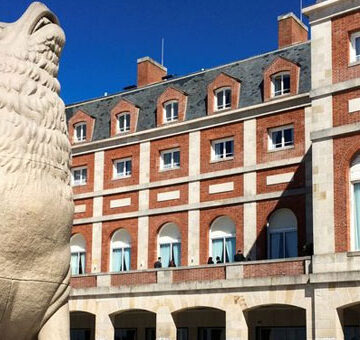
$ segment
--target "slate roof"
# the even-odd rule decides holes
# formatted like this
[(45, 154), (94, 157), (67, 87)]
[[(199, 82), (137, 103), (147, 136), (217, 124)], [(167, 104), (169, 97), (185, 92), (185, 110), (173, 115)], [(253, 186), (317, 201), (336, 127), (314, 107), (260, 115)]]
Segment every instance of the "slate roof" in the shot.
[(207, 112), (207, 86), (222, 72), (235, 78), (241, 81), (239, 108), (243, 108), (249, 106), (259, 104), (263, 102), (263, 72), (276, 58), (280, 56), (299, 64), (300, 68), (299, 94), (310, 92), (311, 82), (311, 61), (310, 42), (271, 52), (255, 57), (235, 62), (222, 66), (196, 73), (176, 79), (171, 79), (155, 85), (151, 85), (137, 89), (125, 91), (115, 95), (77, 104), (73, 104), (66, 108), (67, 121), (79, 110), (84, 111), (96, 119), (93, 136), (93, 140), (100, 140), (110, 137), (110, 112), (115, 105), (123, 98), (129, 100), (140, 108), (137, 127), (137, 132), (156, 127), (156, 109), (157, 99), (167, 87), (171, 86), (184, 92), (188, 95), (188, 99), (185, 120), (189, 120), (201, 117), (206, 116)]

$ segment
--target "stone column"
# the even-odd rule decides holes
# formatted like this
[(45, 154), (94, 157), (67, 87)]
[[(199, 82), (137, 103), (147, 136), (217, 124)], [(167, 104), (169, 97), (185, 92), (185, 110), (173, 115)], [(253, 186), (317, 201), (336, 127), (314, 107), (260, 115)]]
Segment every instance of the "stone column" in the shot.
[[(148, 268), (148, 246), (149, 224), (149, 216), (138, 217), (138, 244), (137, 265), (139, 270), (146, 269)], [(140, 166), (139, 173), (139, 184), (146, 184), (150, 182), (150, 142), (145, 142), (140, 144), (140, 157), (139, 162)], [(149, 210), (149, 191), (150, 190), (147, 189), (139, 191), (139, 211)]]
[(233, 308), (226, 310), (226, 339), (229, 340), (248, 340), (248, 327), (243, 312), (238, 308)]
[[(92, 260), (91, 269), (92, 273), (97, 273), (101, 271), (101, 263), (102, 241), (102, 222), (93, 223), (92, 228)], [(94, 192), (98, 192), (103, 190), (104, 166), (104, 151), (100, 151), (95, 153), (94, 164)], [(103, 196), (99, 196), (93, 198), (93, 216), (98, 217), (102, 216), (103, 210)]]
[(169, 309), (167, 306), (162, 306), (157, 310), (156, 321), (156, 339), (159, 340), (176, 340), (177, 330), (176, 326), (173, 319)]
[[(243, 223), (244, 225), (244, 246), (243, 253), (252, 259), (256, 259), (256, 240), (257, 236), (256, 231), (257, 230), (256, 221), (257, 209), (256, 202), (250, 202), (243, 205), (244, 219)], [(244, 121), (244, 137), (243, 141), (244, 147), (244, 167), (255, 166), (256, 164), (256, 119), (253, 119)], [(244, 173), (244, 196), (251, 197), (256, 195), (256, 172)]]
[(96, 314), (95, 325), (95, 340), (114, 340), (114, 337), (115, 333), (113, 324), (108, 314), (100, 309), (98, 313)]
[[(188, 265), (199, 265), (199, 261), (200, 227), (200, 212), (197, 208), (197, 210), (190, 210), (188, 213)], [(197, 177), (200, 173), (200, 131), (196, 131), (189, 134), (189, 177)], [(200, 182), (198, 181), (189, 182), (188, 199), (189, 204), (195, 204), (200, 202)]]

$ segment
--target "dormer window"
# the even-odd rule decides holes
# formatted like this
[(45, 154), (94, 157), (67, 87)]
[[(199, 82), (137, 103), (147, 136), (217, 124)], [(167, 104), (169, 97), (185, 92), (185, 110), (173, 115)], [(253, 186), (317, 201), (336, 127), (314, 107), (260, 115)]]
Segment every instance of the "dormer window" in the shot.
[(178, 101), (169, 101), (164, 104), (164, 121), (165, 123), (172, 122), (178, 120)]
[(353, 33), (350, 38), (350, 63), (359, 62), (360, 62), (360, 31)]
[(128, 113), (123, 113), (118, 115), (117, 117), (118, 125), (118, 133), (124, 133), (130, 131), (130, 113), (126, 112)]
[(229, 108), (231, 108), (231, 89), (229, 88), (221, 88), (215, 92), (215, 110), (218, 111), (223, 110)]
[(85, 122), (81, 122), (76, 124), (75, 123), (74, 130), (74, 142), (81, 142), (86, 141), (86, 139), (87, 127)]
[(290, 74), (287, 72), (283, 72), (277, 74), (272, 77), (272, 97), (275, 97), (283, 95), (290, 93)]

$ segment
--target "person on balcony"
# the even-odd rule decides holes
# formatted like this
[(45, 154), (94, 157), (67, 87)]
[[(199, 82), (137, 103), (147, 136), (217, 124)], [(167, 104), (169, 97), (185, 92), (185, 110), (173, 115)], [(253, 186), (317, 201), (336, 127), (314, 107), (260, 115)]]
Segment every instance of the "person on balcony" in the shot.
[(223, 263), (221, 260), (219, 256), (217, 256), (216, 259), (216, 264), (220, 264)]
[(213, 258), (211, 257), (209, 257), (207, 263), (208, 264), (214, 264)]
[(169, 267), (168, 265), (169, 269), (171, 267), (176, 267), (176, 265), (173, 259), (169, 261)]
[(158, 257), (157, 261), (154, 263), (154, 268), (162, 268), (161, 257)]
[(241, 262), (246, 260), (246, 259), (241, 250), (238, 250), (236, 254), (234, 256), (234, 262)]

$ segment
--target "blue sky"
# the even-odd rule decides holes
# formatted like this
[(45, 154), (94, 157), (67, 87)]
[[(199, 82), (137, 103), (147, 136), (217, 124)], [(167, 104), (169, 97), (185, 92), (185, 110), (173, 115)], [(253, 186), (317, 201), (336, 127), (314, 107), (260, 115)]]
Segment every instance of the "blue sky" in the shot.
[[(165, 50), (164, 63), (170, 74), (182, 75), (263, 53), (277, 48), (277, 16), (292, 11), (299, 16), (300, 0), (258, 0), (254, 1), (234, 0), (108, 0), (45, 0), (44, 2), (59, 18), (67, 37), (67, 42), (62, 55), (59, 76), (62, 87), (61, 95), (66, 104), (101, 96), (106, 92), (110, 94), (122, 91), (123, 87), (136, 84), (136, 59), (147, 55), (160, 62), (161, 52), (161, 38), (165, 38)], [(26, 0), (0, 1), (0, 21), (15, 21), (31, 2)], [(303, 7), (313, 4), (316, 0), (303, 0)]]

